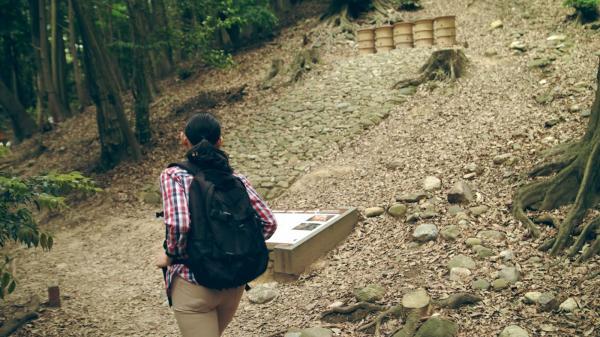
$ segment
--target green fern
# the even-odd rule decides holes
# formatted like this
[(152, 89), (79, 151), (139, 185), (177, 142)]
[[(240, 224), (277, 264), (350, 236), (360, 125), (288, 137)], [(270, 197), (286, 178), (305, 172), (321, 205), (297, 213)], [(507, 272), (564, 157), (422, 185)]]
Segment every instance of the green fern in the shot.
[[(45, 250), (51, 249), (54, 243), (51, 235), (39, 229), (34, 217), (34, 211), (42, 209), (60, 210), (67, 207), (67, 196), (74, 193), (90, 194), (100, 191), (92, 180), (78, 172), (64, 173), (58, 173), (52, 172), (45, 175), (26, 178), (17, 177), (4, 172), (0, 172), (0, 251), (9, 241), (29, 247), (39, 247)], [(0, 255), (0, 292), (0, 299), (14, 291), (16, 283), (9, 269), (12, 259), (3, 251)]]

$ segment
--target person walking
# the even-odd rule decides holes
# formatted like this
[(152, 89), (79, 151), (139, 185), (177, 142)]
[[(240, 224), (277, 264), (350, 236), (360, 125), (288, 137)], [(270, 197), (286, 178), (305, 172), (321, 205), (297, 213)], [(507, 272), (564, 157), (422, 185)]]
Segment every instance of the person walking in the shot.
[(245, 283), (261, 274), (267, 268), (268, 252), (264, 243), (276, 230), (277, 224), (270, 209), (243, 175), (234, 172), (230, 166), (227, 154), (221, 150), (223, 140), (219, 121), (210, 113), (198, 113), (189, 120), (180, 135), (181, 144), (185, 148), (187, 161), (180, 164), (173, 164), (161, 173), (160, 180), (166, 235), (163, 246), (156, 259), (156, 266), (164, 270), (166, 291), (178, 325), (183, 337), (217, 337), (222, 335), (226, 327), (232, 320), (241, 300)]

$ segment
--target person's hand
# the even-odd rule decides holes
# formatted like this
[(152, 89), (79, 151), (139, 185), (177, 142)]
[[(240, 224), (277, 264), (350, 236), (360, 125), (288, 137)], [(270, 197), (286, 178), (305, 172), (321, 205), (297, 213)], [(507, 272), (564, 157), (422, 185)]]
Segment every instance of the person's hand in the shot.
[(162, 249), (161, 249), (157, 256), (156, 255), (155, 264), (157, 268), (165, 268), (171, 264), (171, 260)]

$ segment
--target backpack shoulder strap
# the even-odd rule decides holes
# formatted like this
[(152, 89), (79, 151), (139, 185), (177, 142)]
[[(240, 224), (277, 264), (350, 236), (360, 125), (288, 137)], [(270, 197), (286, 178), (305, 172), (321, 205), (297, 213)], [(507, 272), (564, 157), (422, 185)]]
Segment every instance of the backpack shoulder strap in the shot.
[(178, 167), (186, 171), (192, 175), (195, 176), (199, 173), (201, 173), (201, 170), (197, 167), (189, 162), (190, 161), (184, 161), (186, 162), (172, 163), (167, 166), (170, 167)]

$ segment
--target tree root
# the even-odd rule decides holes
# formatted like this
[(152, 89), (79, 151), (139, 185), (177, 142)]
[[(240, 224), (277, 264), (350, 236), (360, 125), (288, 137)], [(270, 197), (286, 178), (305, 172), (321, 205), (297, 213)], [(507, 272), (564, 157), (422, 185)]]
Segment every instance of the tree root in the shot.
[(367, 331), (374, 332), (375, 336), (379, 336), (380, 332), (380, 327), (382, 323), (386, 320), (391, 317), (400, 317), (404, 319), (407, 317), (407, 312), (405, 308), (401, 305), (397, 305), (390, 308), (386, 310), (381, 313), (374, 319), (358, 328), (357, 331)]
[(320, 63), (320, 58), (317, 47), (312, 47), (307, 49), (305, 48), (303, 49), (297, 54), (288, 71), (290, 75), (288, 82), (289, 84), (297, 82), (304, 74), (311, 70), (313, 65)]
[(411, 311), (406, 320), (406, 322), (403, 327), (395, 331), (392, 335), (394, 337), (412, 337), (415, 333), (417, 329), (418, 324), (421, 318), (421, 313), (419, 309)]
[(360, 302), (353, 305), (333, 308), (322, 313), (321, 316), (321, 320), (330, 323), (353, 322), (359, 321), (365, 318), (369, 313), (383, 311), (387, 307), (367, 302)]
[(448, 297), (448, 298), (437, 301), (435, 304), (443, 308), (457, 309), (463, 306), (468, 305), (475, 304), (483, 300), (481, 297), (472, 294), (466, 293), (457, 293)]
[(562, 170), (567, 167), (576, 160), (577, 156), (566, 156), (559, 159), (559, 160), (542, 164), (536, 167), (529, 172), (529, 177), (537, 177), (548, 176)]
[(9, 336), (13, 333), (23, 325), (31, 320), (38, 318), (38, 312), (40, 305), (40, 301), (38, 297), (34, 295), (25, 307), (25, 311), (17, 314), (14, 318), (4, 323), (4, 325), (0, 326), (0, 337), (5, 337)]
[(576, 254), (583, 248), (584, 244), (588, 241), (591, 234), (593, 233), (597, 235), (597, 231), (600, 227), (600, 216), (587, 224), (579, 235), (575, 243), (571, 247), (568, 252), (568, 256), (572, 257)]
[(425, 65), (421, 66), (420, 73), (416, 78), (402, 80), (396, 83), (392, 88), (395, 89), (399, 89), (411, 86), (417, 86), (429, 81), (454, 80), (464, 75), (468, 63), (468, 59), (462, 50), (456, 49), (442, 49), (434, 52), (429, 58)]

